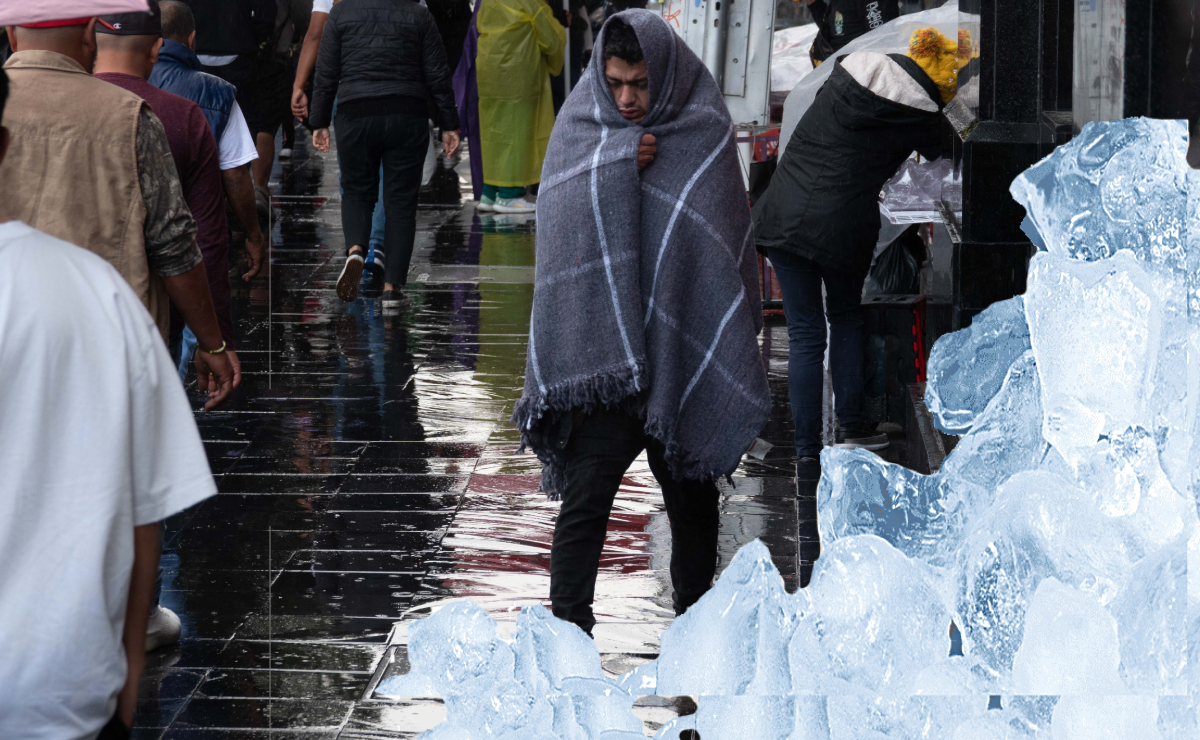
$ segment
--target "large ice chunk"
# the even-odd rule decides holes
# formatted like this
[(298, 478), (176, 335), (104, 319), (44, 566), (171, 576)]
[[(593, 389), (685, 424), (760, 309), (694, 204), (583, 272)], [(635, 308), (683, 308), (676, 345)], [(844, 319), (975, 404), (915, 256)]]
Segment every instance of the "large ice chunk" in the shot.
[(1059, 148), (1015, 179), (1009, 191), (1024, 207), (1051, 254), (1087, 261), (1112, 257), (1121, 249), (1131, 250), (1138, 258), (1182, 273), (1187, 269), (1185, 254), (1188, 168), (1186, 163), (1187, 131), (1185, 122), (1135, 118), (1118, 121), (1089, 123), (1070, 143)]
[[(1104, 602), (1111, 600), (1124, 576), (1143, 553), (1131, 550), (1124, 532), (1098, 510), (1091, 496), (1066, 478), (1041, 470), (1018, 473), (1001, 487), (993, 507), (978, 522), (960, 550), (956, 566), (955, 604), (956, 622), (963, 632), (965, 654), (978, 656), (1001, 676), (1008, 675), (1025, 632), (1026, 611), (1039, 584), (1051, 576), (1072, 587), (1085, 588)], [(995, 688), (1004, 689), (1003, 679)]]
[[(790, 597), (765, 545), (756, 540), (742, 547), (710, 592), (673, 622), (661, 638), (661, 652), (657, 662), (657, 694), (662, 695), (721, 695), (762, 694), (785, 695), (790, 692), (787, 645), (801, 615), (799, 600)], [(694, 645), (705, 645), (703, 650), (694, 649)]]
[(1132, 693), (1184, 695), (1188, 689), (1187, 662), (1187, 550), (1185, 541), (1181, 539), (1145, 558), (1132, 570), (1122, 592), (1112, 604), (1110, 610), (1117, 623), (1120, 647), (1120, 675), (1123, 683)]
[(948, 455), (937, 475), (958, 491), (971, 512), (979, 511), (990, 502), (999, 486), (1018, 472), (1035, 469), (1041, 461), (1045, 450), (1045, 441), (1042, 436), (1041, 385), (1033, 352), (1027, 351), (1010, 364), (1000, 388), (971, 428)]
[(995, 303), (976, 316), (968, 328), (942, 336), (933, 344), (928, 361), (925, 403), (934, 417), (936, 426), (947, 434), (961, 434), (967, 431), (999, 390), (1011, 364), (1030, 348), (1029, 328), (1026, 323), (1024, 300), (1020, 296)]
[(808, 591), (815, 611), (796, 629), (789, 651), (793, 685), (798, 693), (835, 693), (847, 685), (872, 692), (907, 695), (913, 683), (925, 668), (948, 655), (950, 617), (931, 573), (924, 565), (905, 556), (881, 538), (869, 535), (842, 538), (832, 543), (818, 561)]
[(1089, 264), (1040, 252), (1031, 262), (1025, 303), (1031, 341), (1041, 382), (1044, 421), (1043, 435), (1072, 466), (1077, 465), (1083, 453), (1097, 443), (1101, 434), (1132, 425), (1145, 426), (1146, 403), (1158, 353), (1161, 306), (1148, 276), (1130, 252), (1122, 252), (1112, 259)]
[(1023, 641), (1013, 660), (1012, 683), (1014, 692), (1025, 694), (1118, 694), (1125, 692), (1118, 675), (1119, 655), (1117, 623), (1103, 608), (1093, 595), (1068, 587), (1052, 577), (1042, 581), (1035, 592), (1025, 617)]
[(852, 535), (871, 534), (882, 538), (908, 556), (922, 559), (934, 565), (944, 565), (947, 543), (954, 541), (963, 523), (966, 503), (959, 500), (957, 493), (940, 477), (924, 476), (904, 467), (887, 462), (867, 451), (826, 447), (821, 456), (823, 474), (818, 487), (819, 522), (822, 540), (825, 544)]

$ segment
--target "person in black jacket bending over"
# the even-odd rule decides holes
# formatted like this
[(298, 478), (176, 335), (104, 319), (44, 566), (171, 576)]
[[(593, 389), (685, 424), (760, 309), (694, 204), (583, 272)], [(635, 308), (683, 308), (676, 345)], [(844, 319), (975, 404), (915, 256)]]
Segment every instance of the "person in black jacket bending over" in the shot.
[(344, 0), (332, 7), (322, 34), (310, 113), (314, 147), (323, 152), (330, 150), (329, 128), (335, 94), (338, 104), (336, 128), (344, 191), (343, 230), (349, 255), (337, 283), (337, 295), (346, 302), (356, 299), (371, 229), (371, 216), (376, 202), (382, 162), (386, 224), (383, 248), (387, 256), (383, 300), (385, 306), (404, 300), (398, 290), (405, 285), (414, 242), (417, 199), (428, 142), (428, 107), (432, 104), (448, 158), (457, 151), (459, 122), (445, 50), (431, 13), (413, 0)]
[[(860, 51), (843, 57), (796, 126), (770, 184), (754, 209), (754, 232), (758, 250), (767, 255), (779, 278), (789, 335), (789, 393), (794, 421), (798, 482), (812, 484), (820, 477), (823, 365), (826, 342), (826, 317), (829, 323), (830, 362), (838, 423), (837, 446), (876, 450), (887, 446), (888, 438), (865, 427), (863, 415), (863, 320), (860, 306), (862, 290), (880, 228), (878, 195), (884, 185), (914, 150), (931, 159), (940, 155), (940, 111), (956, 92), (959, 46), (931, 27), (913, 34), (908, 55)], [(805, 503), (815, 508), (815, 498)]]

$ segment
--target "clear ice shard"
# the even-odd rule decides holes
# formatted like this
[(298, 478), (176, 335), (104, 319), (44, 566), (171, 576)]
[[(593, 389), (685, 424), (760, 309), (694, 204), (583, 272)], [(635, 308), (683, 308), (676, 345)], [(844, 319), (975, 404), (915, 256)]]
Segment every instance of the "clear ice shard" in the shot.
[(905, 555), (880, 538), (868, 534), (838, 539), (829, 545), (817, 563), (807, 592), (813, 607), (797, 629), (789, 650), (793, 683), (798, 693), (838, 693), (839, 687), (850, 686), (876, 693), (907, 695), (918, 676), (928, 665), (948, 655), (950, 616), (938, 591), (936, 580), (927, 567)]
[[(657, 694), (662, 695), (716, 695), (767, 694), (785, 695), (790, 692), (787, 643), (801, 615), (797, 601), (788, 595), (765, 545), (756, 540), (742, 548), (705, 598), (675, 620), (661, 637), (661, 654), (657, 662)], [(705, 645), (703, 650), (688, 649), (688, 645)]]
[[(1026, 295), (992, 305), (966, 329), (940, 338), (930, 355), (926, 401), (941, 431), (962, 436), (936, 473), (924, 476), (861, 450), (824, 450), (818, 505), (823, 551), (808, 589), (788, 595), (765, 546), (757, 540), (742, 548), (712, 589), (664, 632), (658, 658), (612, 680), (601, 671), (596, 647), (583, 633), (535, 606), (522, 611), (511, 643), (498, 639), (493, 621), (471, 604), (450, 605), (409, 628), (411, 673), (382, 682), (378, 695), (444, 697), (449, 718), (422, 740), (633, 740), (643, 733), (630, 708), (638, 695), (695, 696), (697, 713), (665, 722), (655, 737), (674, 740), (690, 728), (706, 740), (934, 740), (1196, 740), (1200, 733), (1200, 227), (1200, 175), (1184, 166), (1185, 126), (1179, 122), (1137, 119), (1087, 125), (1082, 134), (1018, 178), (1011, 187), (1044, 247), (1031, 261)], [(952, 623), (961, 634), (961, 650), (952, 652)]]
[(1024, 300), (1020, 296), (995, 303), (976, 316), (968, 328), (942, 336), (934, 343), (928, 359), (925, 401), (939, 429), (948, 434), (962, 434), (969, 430), (1000, 388), (1010, 365), (1030, 348), (1029, 328), (1026, 324)]
[(1052, 577), (1043, 580), (1038, 586), (1027, 610), (1022, 643), (1013, 660), (1012, 689), (1014, 693), (1036, 695), (1091, 694), (1122, 694), (1126, 691), (1118, 675), (1119, 657), (1117, 621), (1108, 614), (1093, 595), (1068, 587)]
[(1012, 361), (999, 387), (937, 473), (929, 477), (884, 460), (867, 451), (827, 448), (822, 454), (823, 475), (818, 490), (821, 533), (825, 542), (854, 534), (873, 534), (883, 538), (906, 555), (940, 568), (953, 561), (957, 547), (971, 520), (990, 505), (999, 486), (1018, 472), (1037, 468), (1044, 455), (1040, 383), (1032, 352), (1027, 351)]
[(1149, 275), (1131, 252), (1123, 251), (1111, 259), (1087, 263), (1040, 252), (1031, 262), (1025, 302), (1031, 342), (1041, 380), (1044, 436), (1073, 467), (1086, 450), (1096, 444), (1101, 435), (1133, 425), (1148, 427), (1148, 402), (1158, 354), (1162, 307)]
[(1010, 188), (1013, 198), (1024, 207), (1051, 254), (1081, 262), (1113, 257), (1121, 249), (1131, 250), (1138, 260), (1162, 265), (1181, 273), (1186, 269), (1187, 210), (1188, 206), (1187, 128), (1185, 122), (1135, 118), (1118, 121), (1087, 124), (1069, 145), (1060, 147), (1016, 178)]

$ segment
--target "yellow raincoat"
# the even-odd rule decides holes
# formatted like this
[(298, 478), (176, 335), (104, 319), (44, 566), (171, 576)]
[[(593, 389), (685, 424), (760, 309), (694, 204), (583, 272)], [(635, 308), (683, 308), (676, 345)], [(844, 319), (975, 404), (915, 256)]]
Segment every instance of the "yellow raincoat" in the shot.
[(484, 179), (487, 184), (505, 187), (520, 187), (538, 183), (554, 119), (550, 75), (560, 73), (563, 67), (566, 31), (554, 18), (548, 5), (542, 0), (483, 0), (476, 22), (479, 35), (476, 62), (480, 140)]

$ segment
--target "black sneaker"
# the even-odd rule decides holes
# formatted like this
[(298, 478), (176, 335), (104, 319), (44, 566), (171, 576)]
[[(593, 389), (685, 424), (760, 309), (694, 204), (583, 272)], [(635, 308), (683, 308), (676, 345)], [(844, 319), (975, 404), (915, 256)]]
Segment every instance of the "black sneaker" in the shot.
[(799, 457), (796, 463), (796, 477), (798, 482), (815, 482), (819, 480), (821, 473), (821, 466), (819, 457), (809, 456)]
[(853, 449), (863, 449), (871, 451), (886, 449), (890, 443), (890, 439), (886, 434), (860, 427), (853, 427), (845, 429), (838, 429), (834, 447)]
[(355, 251), (348, 255), (346, 262), (336, 284), (336, 291), (339, 298), (346, 302), (352, 302), (357, 298), (359, 286), (364, 268), (364, 258), (361, 252)]
[(381, 300), (381, 306), (385, 314), (390, 314), (397, 313), (409, 305), (409, 298), (399, 290), (385, 290), (382, 295)]

